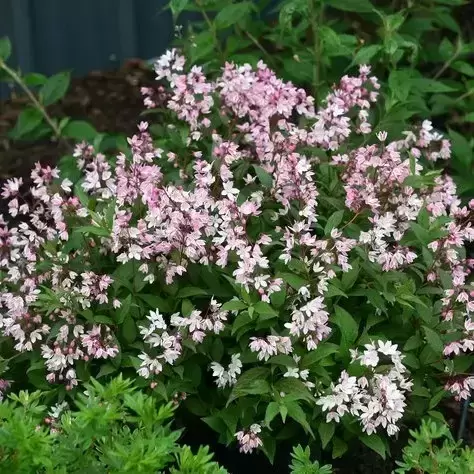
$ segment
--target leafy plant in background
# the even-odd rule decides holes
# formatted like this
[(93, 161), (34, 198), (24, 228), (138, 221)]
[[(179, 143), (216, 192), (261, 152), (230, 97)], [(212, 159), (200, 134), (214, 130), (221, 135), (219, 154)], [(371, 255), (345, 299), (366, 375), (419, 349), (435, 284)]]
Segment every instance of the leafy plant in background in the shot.
[[(81, 143), (75, 151), (81, 179), (38, 166), (33, 171), (32, 204), (21, 201), (21, 180), (11, 180), (2, 188), (12, 216), (22, 216), (26, 223), (2, 227), (2, 284), (4, 377), (14, 382), (13, 388), (31, 385), (48, 391), (48, 397), (66, 397), (92, 376), (100, 379), (123, 371), (126, 376), (140, 375), (140, 385), (149, 385), (161, 400), (182, 400), (183, 411), (196, 415), (216, 431), (222, 444), (237, 442), (242, 453), (262, 448), (271, 460), (280, 441), (309, 437), (338, 458), (360, 441), (385, 458), (389, 447), (387, 439), (422, 414), (442, 418), (436, 407), (449, 390), (458, 398), (467, 398), (474, 382), (466, 373), (472, 365), (473, 324), (469, 318), (474, 295), (469, 276), (474, 261), (465, 258), (464, 241), (473, 240), (472, 206), (462, 207), (451, 178), (431, 169), (436, 160), (450, 158), (450, 144), (426, 121), (420, 126), (406, 126), (407, 134), (392, 142), (383, 131), (374, 134), (372, 123), (384, 123), (383, 106), (378, 108), (379, 82), (364, 65), (357, 76), (345, 77), (316, 112), (307, 93), (279, 79), (266, 67), (227, 65), (218, 80), (209, 80), (199, 67), (186, 72), (185, 58), (170, 50), (156, 64), (157, 75), (168, 86), (167, 109), (175, 119), (151, 130), (159, 136), (153, 141), (146, 123), (141, 124), (126, 153), (110, 158)], [(153, 109), (153, 99), (147, 96), (146, 104)]]
[(61, 143), (65, 154), (60, 164), (60, 168), (70, 174), (76, 171), (75, 161), (72, 156), (73, 144), (77, 141), (85, 140), (95, 146), (97, 150), (104, 151), (111, 148), (120, 149), (126, 148), (125, 138), (98, 132), (89, 122), (82, 120), (74, 120), (69, 117), (56, 118), (48, 110), (63, 99), (70, 87), (70, 72), (61, 72), (50, 77), (37, 73), (23, 74), (7, 64), (13, 48), (8, 38), (0, 38), (0, 80), (8, 83), (26, 97), (29, 103), (21, 110), (14, 126), (9, 132), (8, 138), (13, 141), (25, 141), (29, 142), (47, 138)]
[(462, 448), (459, 442), (455, 442), (447, 426), (438, 422), (423, 420), (421, 426), (418, 430), (410, 432), (412, 438), (407, 446), (403, 449), (403, 461), (398, 463), (399, 467), (395, 472), (400, 474), (413, 472), (431, 474), (448, 474), (452, 473), (467, 474), (474, 472), (474, 451), (469, 448)]
[[(189, 24), (187, 31), (178, 42), (192, 63), (205, 64), (208, 70), (217, 73), (226, 61), (257, 63), (262, 58), (282, 77), (293, 81), (311, 91), (316, 98), (322, 98), (337, 80), (355, 65), (370, 62), (376, 75), (381, 79), (388, 97), (385, 103), (384, 122), (379, 124), (380, 130), (387, 130), (390, 136), (397, 136), (403, 129), (405, 121), (413, 117), (434, 119), (440, 128), (448, 131), (453, 144), (453, 158), (449, 164), (461, 194), (468, 197), (474, 193), (473, 142), (464, 137), (472, 135), (474, 116), (474, 68), (470, 62), (474, 52), (474, 42), (463, 32), (456, 20), (456, 12), (462, 17), (463, 5), (469, 8), (464, 0), (379, 1), (359, 0), (295, 0), (279, 1), (185, 0), (173, 0), (168, 4), (178, 24), (183, 11), (199, 12), (203, 19)], [(466, 17), (472, 16), (467, 9)]]

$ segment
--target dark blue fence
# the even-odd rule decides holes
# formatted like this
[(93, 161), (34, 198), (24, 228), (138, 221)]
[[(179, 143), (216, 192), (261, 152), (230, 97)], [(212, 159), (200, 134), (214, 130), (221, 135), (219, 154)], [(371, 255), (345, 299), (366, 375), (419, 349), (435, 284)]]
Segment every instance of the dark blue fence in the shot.
[(164, 10), (167, 0), (0, 0), (0, 36), (10, 36), (13, 46), (12, 64), (21, 68), (22, 72), (40, 72), (46, 74), (52, 74), (62, 70), (72, 70), (75, 75), (82, 75), (92, 70), (114, 69), (125, 59), (130, 57), (151, 58), (157, 56), (167, 48), (173, 36), (173, 24), (170, 10)]

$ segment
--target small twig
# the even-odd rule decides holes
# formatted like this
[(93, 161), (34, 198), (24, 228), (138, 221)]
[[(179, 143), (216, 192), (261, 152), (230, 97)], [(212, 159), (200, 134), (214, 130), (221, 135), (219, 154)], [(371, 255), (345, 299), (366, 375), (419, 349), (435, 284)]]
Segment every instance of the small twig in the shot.
[(317, 104), (318, 89), (320, 80), (321, 49), (320, 38), (317, 30), (318, 26), (318, 23), (322, 23), (323, 7), (321, 4), (321, 10), (318, 17), (318, 14), (316, 6), (317, 0), (308, 0), (308, 4), (311, 26), (312, 35), (313, 39), (313, 56), (314, 54), (313, 63), (313, 95)]
[(251, 33), (246, 30), (244, 30), (245, 35), (250, 39), (265, 56), (269, 59), (270, 63), (274, 63), (272, 56), (269, 53), (258, 40), (258, 39), (254, 37)]
[(455, 100), (455, 103), (457, 103), (463, 100), (473, 94), (474, 94), (474, 88), (471, 88)]
[(443, 65), (433, 78), (435, 80), (439, 78), (450, 66), (457, 58), (461, 52), (462, 48), (462, 42), (459, 36), (456, 46), (456, 49), (454, 53)]
[[(223, 61), (225, 58), (224, 51), (222, 50), (216, 30), (215, 26), (210, 19), (206, 12), (204, 8), (200, 7), (200, 11), (204, 18), (214, 38), (215, 43), (218, 51)], [(199, 2), (197, 2), (198, 4), (199, 6)]]

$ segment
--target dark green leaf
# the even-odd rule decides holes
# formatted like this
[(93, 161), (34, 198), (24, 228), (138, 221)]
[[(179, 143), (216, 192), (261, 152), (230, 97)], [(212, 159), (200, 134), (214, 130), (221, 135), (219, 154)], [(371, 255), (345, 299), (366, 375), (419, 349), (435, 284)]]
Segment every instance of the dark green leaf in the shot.
[(150, 306), (151, 308), (159, 310), (165, 312), (170, 312), (173, 310), (168, 299), (168, 301), (161, 297), (157, 295), (151, 294), (147, 294), (139, 293), (137, 296)]
[(407, 99), (410, 92), (410, 79), (412, 74), (411, 70), (407, 69), (402, 69), (400, 70), (394, 70), (390, 73), (388, 82), (389, 84), (389, 88), (393, 97), (399, 101), (403, 102)]
[(11, 136), (15, 139), (18, 139), (26, 135), (32, 131), (41, 124), (43, 120), (43, 116), (40, 111), (32, 107), (26, 107), (20, 114), (14, 127), (11, 132)]
[(332, 459), (336, 459), (340, 457), (347, 452), (348, 448), (348, 445), (341, 439), (337, 437), (336, 436), (333, 440)]
[(137, 336), (137, 328), (135, 322), (130, 314), (125, 316), (124, 321), (121, 328), (121, 332), (122, 336), (126, 342), (130, 344), (134, 342)]
[(371, 435), (363, 434), (360, 437), (361, 441), (368, 447), (374, 451), (378, 454), (385, 460), (386, 458), (386, 447), (382, 439), (378, 435), (374, 434)]
[(194, 296), (207, 296), (208, 292), (200, 288), (194, 287), (186, 287), (179, 290), (179, 291), (176, 297), (179, 299)]
[(231, 311), (236, 311), (240, 310), (245, 309), (248, 307), (245, 303), (239, 300), (233, 300), (227, 302), (223, 304), (221, 308), (222, 310)]
[(335, 314), (333, 317), (335, 324), (339, 327), (341, 334), (341, 351), (345, 351), (349, 349), (354, 343), (357, 339), (358, 335), (358, 324), (350, 314), (344, 309), (338, 306), (335, 306)]
[(98, 133), (96, 129), (89, 123), (85, 121), (76, 121), (72, 120), (62, 129), (62, 135), (66, 137), (71, 138), (75, 140), (80, 141), (92, 142)]
[(276, 317), (278, 317), (278, 312), (271, 307), (268, 303), (261, 301), (260, 301), (253, 305), (255, 312), (261, 315), (270, 315)]
[(107, 375), (109, 375), (117, 371), (117, 368), (113, 366), (113, 365), (109, 363), (102, 364), (99, 372), (95, 378), (97, 378), (98, 379)]
[(332, 438), (335, 432), (335, 424), (333, 423), (320, 423), (318, 427), (318, 432), (321, 439), (322, 447), (324, 450)]
[(370, 46), (365, 46), (359, 49), (355, 55), (353, 60), (353, 64), (366, 64), (370, 63), (372, 59), (382, 48), (380, 45), (368, 45)]
[(304, 411), (301, 407), (297, 402), (284, 403), (288, 410), (288, 415), (301, 425), (305, 431), (305, 432), (310, 433), (314, 438), (314, 434), (307, 420), (307, 417)]
[(272, 176), (261, 167), (254, 164), (254, 168), (257, 176), (261, 184), (265, 187), (271, 188), (273, 184), (273, 180)]
[(90, 226), (85, 226), (77, 228), (76, 231), (80, 233), (97, 235), (100, 236), (108, 236), (110, 235), (110, 231), (101, 227), (94, 226), (92, 225), (88, 225)]
[(426, 340), (428, 344), (435, 352), (440, 354), (443, 352), (444, 346), (444, 345), (440, 337), (437, 332), (436, 332), (432, 329), (426, 326), (422, 326), (425, 333)]
[(324, 230), (325, 235), (330, 235), (330, 234), (333, 229), (338, 227), (342, 221), (344, 214), (344, 210), (340, 210), (335, 212), (328, 218)]
[(189, 0), (170, 0), (169, 5), (173, 16), (175, 20), (177, 19), (179, 15), (186, 7), (189, 2)]
[(121, 324), (129, 313), (132, 299), (132, 295), (128, 295), (125, 299), (121, 301), (121, 304), (120, 308), (116, 311), (116, 315), (115, 319), (117, 323), (117, 324)]
[(295, 274), (289, 273), (282, 273), (278, 275), (281, 278), (288, 284), (296, 290), (298, 290), (302, 287), (308, 285), (307, 281), (301, 277)]
[(228, 405), (234, 400), (245, 395), (261, 395), (270, 393), (271, 389), (270, 385), (266, 380), (266, 378), (269, 374), (269, 369), (262, 367), (255, 367), (245, 372), (238, 378), (227, 403)]
[(323, 0), (324, 4), (339, 10), (361, 13), (372, 12), (374, 9), (373, 5), (371, 4), (369, 0)]
[(0, 38), (0, 60), (5, 61), (7, 61), (11, 53), (12, 48), (11, 47), (11, 43), (8, 37), (4, 37)]
[(285, 393), (285, 399), (294, 401), (299, 400), (314, 401), (314, 398), (311, 394), (309, 390), (302, 381), (293, 377), (288, 377), (280, 380), (274, 385), (275, 389), (280, 393), (282, 392)]
[(276, 417), (280, 410), (280, 408), (279, 404), (275, 402), (272, 402), (268, 404), (265, 415), (265, 422), (267, 426), (270, 426), (271, 421)]
[(217, 29), (224, 29), (229, 27), (237, 23), (241, 20), (253, 10), (254, 6), (252, 2), (246, 1), (241, 1), (227, 5), (221, 9), (219, 11), (215, 18), (214, 23)]
[(452, 147), (452, 151), (454, 155), (454, 159), (466, 167), (471, 168), (473, 163), (473, 151), (467, 139), (462, 135), (455, 131), (450, 129), (449, 132), (449, 136), (451, 140)]
[(335, 344), (327, 342), (323, 342), (318, 345), (316, 349), (311, 351), (303, 356), (301, 363), (301, 368), (306, 368), (310, 367), (318, 362), (323, 359), (334, 353), (338, 352), (339, 346)]
[(50, 105), (58, 101), (63, 98), (68, 89), (70, 80), (70, 72), (61, 72), (49, 78), (40, 91), (40, 98), (42, 103), (46, 106)]

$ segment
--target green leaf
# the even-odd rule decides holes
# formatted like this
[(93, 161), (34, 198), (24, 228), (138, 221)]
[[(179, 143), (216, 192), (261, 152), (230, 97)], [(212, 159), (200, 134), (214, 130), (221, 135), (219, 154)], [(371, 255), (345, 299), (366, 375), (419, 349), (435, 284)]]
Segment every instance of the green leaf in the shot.
[(339, 10), (361, 13), (368, 12), (372, 12), (374, 9), (373, 5), (371, 4), (369, 0), (323, 0), (324, 4)]
[(359, 275), (360, 269), (359, 262), (356, 260), (352, 262), (352, 267), (353, 268), (348, 271), (343, 273), (341, 280), (341, 285), (344, 291), (346, 291), (352, 288), (356, 282)]
[(200, 288), (194, 287), (185, 287), (178, 291), (177, 295), (176, 296), (178, 299), (185, 298), (193, 296), (209, 296), (208, 292)]
[(117, 368), (110, 363), (106, 363), (102, 365), (99, 371), (99, 373), (94, 377), (98, 379), (100, 378), (111, 374), (117, 371)]
[(135, 322), (130, 314), (128, 314), (124, 319), (124, 321), (121, 327), (121, 332), (122, 336), (126, 342), (130, 344), (134, 342), (137, 336), (137, 328)]
[(45, 75), (37, 73), (28, 73), (30, 74), (25, 74), (23, 77), (23, 82), (30, 87), (41, 86), (45, 84), (47, 80), (47, 78)]
[(254, 168), (257, 176), (260, 182), (264, 187), (271, 188), (273, 184), (273, 179), (270, 173), (266, 172), (262, 167), (255, 165), (254, 164)]
[(440, 391), (433, 396), (432, 396), (430, 401), (429, 404), (429, 409), (431, 410), (438, 405), (441, 400), (447, 395), (447, 392), (443, 389), (440, 390)]
[(117, 323), (118, 324), (122, 324), (125, 318), (129, 313), (132, 299), (132, 295), (128, 295), (122, 302), (121, 300), (121, 304), (120, 308), (116, 311), (116, 315), (115, 319)]
[(274, 419), (279, 412), (280, 411), (280, 407), (278, 403), (276, 402), (270, 402), (267, 407), (265, 415), (265, 425), (270, 426), (271, 421)]
[(407, 69), (403, 69), (399, 70), (395, 70), (391, 71), (390, 75), (388, 80), (389, 88), (394, 99), (403, 102), (408, 98), (410, 91), (410, 79), (412, 75), (411, 70)]
[(426, 326), (422, 326), (425, 333), (426, 340), (430, 348), (437, 353), (441, 354), (443, 352), (444, 346), (444, 345), (440, 337), (437, 332), (436, 332), (432, 329)]
[(49, 78), (40, 91), (40, 99), (42, 103), (46, 106), (50, 105), (58, 101), (63, 98), (68, 89), (70, 81), (70, 72), (61, 72)]
[(83, 226), (76, 229), (76, 232), (87, 234), (91, 234), (101, 236), (108, 236), (110, 235), (110, 231), (101, 227), (93, 226), (94, 225), (90, 225), (88, 226)]
[(473, 163), (473, 151), (467, 139), (462, 135), (458, 133), (453, 130), (449, 129), (449, 136), (451, 141), (452, 147), (452, 151), (454, 155), (454, 159), (461, 163), (464, 166), (470, 168)]
[(327, 342), (321, 342), (316, 348), (316, 349), (311, 351), (304, 356), (301, 361), (301, 367), (306, 368), (310, 367), (318, 362), (323, 359), (334, 353), (338, 352), (339, 346), (335, 344)]
[(298, 290), (302, 287), (308, 285), (307, 281), (301, 277), (295, 274), (291, 273), (282, 273), (278, 275), (278, 276), (284, 280), (289, 285), (296, 290)]
[(269, 369), (262, 367), (255, 367), (245, 372), (238, 378), (236, 383), (233, 388), (227, 404), (228, 406), (233, 400), (246, 395), (261, 395), (270, 393), (271, 389), (270, 385), (266, 380), (266, 378), (269, 374)]
[(372, 434), (373, 435), (362, 434), (359, 439), (368, 447), (374, 451), (378, 454), (385, 460), (386, 458), (386, 447), (382, 439), (378, 435)]
[(254, 311), (261, 315), (269, 315), (274, 317), (278, 317), (278, 312), (271, 307), (268, 303), (261, 301), (260, 301), (253, 305)]
[(245, 1), (241, 2), (240, 2), (227, 5), (221, 9), (219, 11), (215, 18), (214, 23), (217, 29), (224, 29), (229, 27), (237, 23), (241, 20), (255, 8), (252, 2)]
[(335, 459), (340, 457), (345, 453), (346, 453), (348, 449), (348, 445), (341, 439), (337, 437), (336, 436), (333, 440), (332, 458)]
[(339, 327), (341, 334), (341, 352), (347, 351), (355, 342), (358, 336), (358, 324), (350, 314), (344, 309), (338, 306), (335, 306), (335, 314), (333, 317), (334, 323)]
[(471, 113), (466, 114), (463, 119), (465, 120), (463, 121), (470, 122), (474, 122), (474, 112), (469, 112)]
[(294, 420), (302, 426), (306, 433), (310, 433), (314, 438), (314, 434), (307, 420), (307, 417), (304, 411), (301, 407), (297, 402), (284, 403), (288, 410), (288, 415)]
[(236, 311), (245, 309), (249, 306), (243, 302), (239, 300), (233, 300), (227, 302), (222, 305), (221, 309), (227, 311)]
[(247, 311), (245, 311), (240, 314), (236, 317), (232, 326), (232, 332), (231, 334), (233, 335), (240, 329), (252, 322), (252, 319)]
[(418, 335), (412, 335), (406, 342), (403, 348), (404, 351), (410, 351), (415, 349), (423, 345), (423, 341), (421, 339)]
[(151, 308), (159, 310), (165, 312), (171, 312), (172, 308), (169, 300), (165, 300), (165, 299), (157, 295), (153, 294), (147, 294), (139, 293), (137, 296), (150, 306)]
[(169, 5), (170, 8), (174, 19), (176, 20), (181, 12), (186, 8), (189, 2), (189, 0), (170, 0)]
[(15, 139), (20, 138), (26, 135), (38, 127), (43, 121), (43, 116), (40, 111), (32, 107), (26, 107), (19, 115), (16, 123), (14, 127), (11, 132), (11, 136)]
[(92, 142), (98, 133), (96, 129), (89, 123), (85, 121), (76, 121), (72, 120), (62, 129), (62, 135), (66, 137), (71, 138), (75, 140), (80, 141)]
[(285, 400), (290, 400), (294, 401), (298, 400), (315, 401), (309, 390), (302, 381), (293, 377), (287, 377), (280, 380), (274, 385), (275, 389), (280, 393), (282, 392), (285, 393)]
[(465, 75), (473, 77), (474, 75), (474, 67), (470, 64), (464, 61), (456, 61), (451, 65), (452, 69), (453, 69)]
[(442, 82), (433, 79), (425, 78), (415, 78), (410, 81), (413, 88), (417, 90), (421, 94), (435, 93), (452, 92), (457, 90), (457, 89), (447, 85)]
[(341, 296), (347, 298), (347, 295), (340, 289), (336, 286), (332, 284), (330, 284), (328, 285), (328, 289), (325, 293), (324, 296), (327, 298), (331, 298), (335, 296)]
[(325, 235), (330, 235), (330, 234), (333, 229), (338, 227), (342, 221), (344, 214), (344, 210), (341, 210), (334, 212), (327, 220), (324, 230)]
[(366, 64), (370, 63), (372, 59), (383, 47), (379, 45), (368, 45), (370, 46), (365, 46), (359, 49), (355, 55), (353, 60), (353, 64)]
[(11, 54), (12, 49), (11, 47), (11, 43), (8, 37), (3, 37), (1, 38), (0, 39), (0, 60), (5, 61), (7, 61), (9, 57)]
[(297, 363), (295, 361), (291, 356), (284, 354), (278, 354), (276, 355), (271, 357), (268, 361), (269, 364), (272, 364), (281, 365), (285, 367), (297, 367)]
[(318, 432), (321, 439), (322, 447), (324, 450), (332, 438), (335, 432), (335, 424), (333, 423), (320, 423), (318, 427)]

